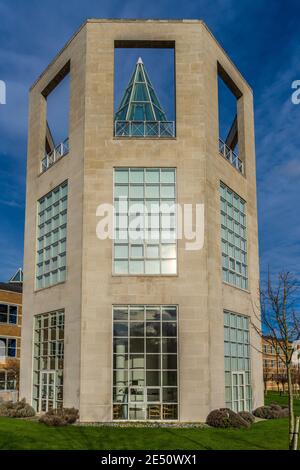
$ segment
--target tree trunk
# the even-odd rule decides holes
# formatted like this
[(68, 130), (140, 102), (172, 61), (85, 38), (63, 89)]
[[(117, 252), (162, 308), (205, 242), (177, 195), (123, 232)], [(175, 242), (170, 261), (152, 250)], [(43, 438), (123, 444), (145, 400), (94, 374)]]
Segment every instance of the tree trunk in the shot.
[(298, 443), (299, 429), (300, 417), (298, 416), (295, 421), (295, 427), (293, 443), (293, 450), (297, 450), (298, 448)]
[(289, 449), (293, 451), (293, 441), (295, 436), (294, 435), (295, 425), (294, 427), (295, 421), (294, 417), (293, 398), (293, 392), (292, 379), (290, 365), (287, 365), (287, 369), (288, 395), (289, 417)]

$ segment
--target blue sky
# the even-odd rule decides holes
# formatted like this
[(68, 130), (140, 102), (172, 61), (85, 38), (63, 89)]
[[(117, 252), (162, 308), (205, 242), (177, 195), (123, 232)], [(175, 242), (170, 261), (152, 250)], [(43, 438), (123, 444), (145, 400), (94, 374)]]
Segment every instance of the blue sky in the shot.
[[(0, 280), (5, 280), (22, 264), (25, 192), (26, 138), (29, 86), (84, 20), (89, 17), (130, 18), (199, 18), (203, 19), (253, 88), (255, 101), (257, 168), (261, 270), (264, 275), (268, 264), (273, 272), (286, 268), (299, 275), (300, 248), (299, 244), (300, 232), (300, 134), (299, 129), (300, 105), (296, 106), (291, 103), (291, 82), (300, 78), (300, 34), (299, 29), (300, 5), (297, 0), (284, 2), (239, 0), (207, 0), (175, 1), (162, 0), (158, 2), (99, 0), (45, 1), (0, 0), (0, 80), (5, 80), (7, 87), (7, 104), (0, 107), (0, 183), (1, 187), (0, 204), (1, 229), (0, 234)], [(162, 90), (161, 102), (165, 99)]]

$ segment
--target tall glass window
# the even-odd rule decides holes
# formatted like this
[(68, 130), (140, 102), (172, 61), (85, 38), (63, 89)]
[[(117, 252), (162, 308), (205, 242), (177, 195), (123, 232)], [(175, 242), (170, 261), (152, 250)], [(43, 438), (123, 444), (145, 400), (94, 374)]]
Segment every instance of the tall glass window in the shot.
[(123, 419), (128, 420), (178, 420), (178, 368), (177, 345), (177, 306), (120, 306), (113, 308), (113, 418), (117, 420)]
[(252, 411), (251, 367), (250, 354), (250, 345), (249, 318), (245, 316), (226, 311), (224, 313), (224, 345), (225, 367), (225, 395), (226, 407), (230, 408), (235, 411)]
[(64, 311), (57, 311), (35, 316), (34, 333), (34, 346), (33, 357), (34, 363), (33, 368), (34, 372), (33, 383), (33, 404), (37, 412), (45, 412), (53, 408), (61, 408), (63, 405), (63, 384), (64, 350)]
[(223, 280), (240, 288), (248, 289), (247, 248), (246, 219), (246, 202), (224, 184), (222, 182), (220, 186), (221, 210), (221, 232), (222, 254), (222, 264)]
[(51, 286), (66, 279), (66, 249), (67, 227), (67, 205), (68, 183), (65, 181), (38, 201), (38, 217), (37, 240), (36, 279), (36, 285), (37, 289)]
[(143, 274), (155, 275), (164, 274), (176, 274), (177, 268), (176, 223), (176, 170), (172, 168), (115, 168), (114, 182), (115, 226), (114, 259), (114, 274), (130, 274), (134, 275)]

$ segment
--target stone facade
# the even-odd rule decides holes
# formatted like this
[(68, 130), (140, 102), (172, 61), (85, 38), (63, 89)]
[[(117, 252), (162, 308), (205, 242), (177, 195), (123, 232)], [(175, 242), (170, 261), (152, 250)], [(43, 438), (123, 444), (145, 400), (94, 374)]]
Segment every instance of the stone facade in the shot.
[[(253, 317), (252, 304), (257, 302), (259, 279), (253, 105), (252, 91), (202, 21), (87, 20), (32, 87), (30, 97), (24, 275), (24, 318), (22, 334), (21, 395), (32, 401), (32, 336), (34, 315), (61, 309), (65, 312), (64, 405), (79, 407), (81, 421), (111, 421), (112, 414), (112, 306), (120, 304), (170, 304), (179, 306), (179, 373), (180, 403), (179, 420), (184, 421), (203, 421), (211, 409), (224, 406), (224, 340), (223, 309)], [(96, 208), (100, 203), (113, 203), (113, 170), (115, 166), (146, 167), (175, 167), (177, 171), (177, 199), (180, 204), (205, 203), (205, 238), (203, 250), (186, 252), (184, 240), (178, 240), (178, 274), (174, 276), (112, 276), (112, 240), (100, 241), (96, 236)], [(114, 83), (114, 41), (137, 40), (148, 41), (175, 41), (176, 99), (176, 139), (118, 139), (113, 137)], [(35, 291), (36, 205), (38, 199), (65, 180), (69, 183), (68, 204), (67, 281), (39, 291)], [(245, 291), (222, 283), (219, 182), (222, 181), (247, 202), (249, 289)], [(71, 84), (70, 111), (70, 153), (40, 175), (40, 163), (44, 150), (46, 101), (42, 92), (69, 60)], [(218, 153), (218, 101), (217, 68), (219, 62), (243, 94), (238, 102), (239, 150), (245, 166), (245, 177), (241, 174)], [(260, 338), (251, 330), (253, 408), (263, 403), (262, 361), (259, 352)]]

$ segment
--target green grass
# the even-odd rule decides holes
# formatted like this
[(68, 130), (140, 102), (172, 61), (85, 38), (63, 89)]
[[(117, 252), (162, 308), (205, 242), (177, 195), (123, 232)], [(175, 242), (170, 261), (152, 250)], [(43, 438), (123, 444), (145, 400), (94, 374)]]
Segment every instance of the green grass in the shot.
[[(197, 429), (181, 428), (118, 428), (114, 427), (70, 426), (59, 428), (48, 427), (38, 422), (5, 418), (0, 418), (0, 450), (35, 449), (88, 450), (117, 449), (121, 450), (140, 449), (168, 450), (181, 449), (217, 450), (226, 449), (239, 450), (288, 449), (288, 419), (263, 421), (256, 423), (248, 430), (227, 429), (223, 430), (210, 428)], [(287, 404), (287, 397), (280, 397), (275, 393), (270, 393), (267, 397), (267, 403), (276, 401), (282, 404)], [(300, 414), (300, 399), (295, 402), (295, 411)]]

